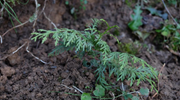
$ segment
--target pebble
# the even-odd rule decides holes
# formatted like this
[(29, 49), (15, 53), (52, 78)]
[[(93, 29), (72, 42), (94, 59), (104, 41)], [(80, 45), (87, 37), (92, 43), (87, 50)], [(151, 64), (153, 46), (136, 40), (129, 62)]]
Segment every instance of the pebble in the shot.
[[(13, 65), (21, 63), (21, 59), (17, 52), (7, 58), (10, 64)], [(17, 50), (17, 47), (13, 47), (7, 52), (10, 54)]]
[(11, 76), (15, 73), (15, 69), (11, 67), (7, 66), (6, 67), (0, 68), (2, 74), (6, 76)]
[(6, 89), (5, 88), (1, 83), (0, 88), (0, 92), (2, 92)]
[(69, 74), (66, 72), (62, 72), (61, 75), (62, 78), (67, 78)]

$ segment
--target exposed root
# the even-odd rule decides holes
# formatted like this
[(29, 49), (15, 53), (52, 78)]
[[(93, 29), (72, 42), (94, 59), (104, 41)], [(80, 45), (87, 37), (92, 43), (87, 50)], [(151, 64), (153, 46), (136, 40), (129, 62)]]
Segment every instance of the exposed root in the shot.
[[(35, 55), (28, 50), (30, 42), (30, 41), (26, 41), (26, 42), (13, 52), (10, 54), (6, 56), (1, 59), (0, 60), (4, 60), (8, 57), (12, 55), (17, 52), (27, 44), (26, 48), (26, 52), (27, 52), (36, 59), (45, 64), (49, 64), (48, 63), (35, 56)], [(8, 33), (10, 31), (14, 29), (24, 25), (28, 23), (29, 21), (28, 19), (27, 21), (19, 25), (15, 26), (12, 28), (8, 30), (1, 36), (0, 37), (0, 43), (2, 43), (2, 37)], [(36, 17), (38, 13), (38, 4), (37, 0), (35, 0), (36, 7), (35, 11)], [(35, 32), (35, 27), (37, 19), (37, 16), (35, 20), (34, 19), (33, 27), (33, 31), (31, 32)], [(29, 40), (31, 39), (32, 35), (29, 37)], [(44, 11), (45, 5), (44, 6), (42, 11)], [(48, 0), (44, 1), (46, 2)]]
[(26, 51), (32, 56), (36, 59), (45, 64), (49, 64), (48, 63), (35, 56), (35, 55), (28, 50), (29, 44), (26, 48)]
[(11, 56), (17, 52), (28, 43), (26, 42), (17, 49), (10, 54), (0, 59), (0, 61), (3, 60), (4, 60), (10, 56)]
[(57, 28), (57, 26), (52, 22), (50, 18), (49, 19), (44, 11), (46, 4), (46, 2), (47, 0), (44, 2), (44, 6), (41, 12), (42, 14), (42, 11), (44, 15), (47, 20), (53, 25), (56, 30)]
[(19, 25), (15, 26), (8, 30), (1, 36), (0, 35), (1, 42), (2, 44), (2, 37), (3, 37), (10, 31), (14, 29), (24, 25), (28, 23), (29, 21), (29, 20)]
[(170, 47), (166, 45), (165, 48), (167, 49), (173, 54), (180, 57), (180, 53), (173, 50), (169, 48)]

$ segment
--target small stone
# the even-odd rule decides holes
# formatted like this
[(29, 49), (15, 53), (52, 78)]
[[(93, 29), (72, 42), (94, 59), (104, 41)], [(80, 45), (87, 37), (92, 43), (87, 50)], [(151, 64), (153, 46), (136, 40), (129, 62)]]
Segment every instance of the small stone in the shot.
[(48, 70), (44, 70), (45, 73), (48, 73), (50, 71)]
[(67, 20), (66, 19), (65, 24), (69, 25), (71, 23), (69, 22), (71, 21)]
[[(19, 64), (21, 61), (21, 59), (17, 52), (7, 58), (11, 65)], [(11, 54), (12, 53), (18, 49), (17, 47), (14, 47), (12, 48), (7, 52)]]
[(126, 80), (125, 81), (125, 85), (131, 86), (130, 85), (131, 81), (129, 80), (130, 81)]
[(1, 83), (0, 88), (0, 92), (2, 92), (6, 89), (5, 88)]
[(62, 78), (67, 78), (69, 74), (66, 72), (62, 72), (61, 75)]
[(49, 68), (53, 69), (57, 68), (57, 66), (52, 66)]
[(15, 73), (15, 69), (11, 67), (7, 66), (6, 67), (0, 68), (2, 74), (6, 76), (11, 76)]
[(4, 94), (0, 96), (0, 99), (3, 100), (1, 99), (6, 99), (7, 95), (6, 97), (6, 94)]
[(17, 85), (13, 85), (13, 91), (15, 91), (19, 89), (19, 84), (15, 84)]
[(68, 95), (69, 94), (63, 93), (60, 95), (60, 99), (61, 98), (65, 99)]
[(12, 89), (12, 86), (8, 85), (5, 86), (5, 91), (9, 92), (10, 94), (13, 90)]
[(40, 93), (36, 94), (36, 98), (37, 96), (38, 98), (42, 96), (42, 95), (43, 94)]
[(92, 80), (94, 78), (94, 74), (90, 73), (88, 78)]
[(27, 77), (28, 81), (33, 82), (33, 77), (31, 76), (29, 76)]
[(63, 84), (67, 86), (73, 83), (73, 81), (67, 78), (67, 79), (62, 80), (62, 84)]
[(88, 72), (86, 72), (86, 74), (88, 77), (90, 73)]
[(6, 83), (7, 79), (7, 77), (3, 75), (4, 76), (0, 76), (0, 83), (2, 83), (2, 84)]

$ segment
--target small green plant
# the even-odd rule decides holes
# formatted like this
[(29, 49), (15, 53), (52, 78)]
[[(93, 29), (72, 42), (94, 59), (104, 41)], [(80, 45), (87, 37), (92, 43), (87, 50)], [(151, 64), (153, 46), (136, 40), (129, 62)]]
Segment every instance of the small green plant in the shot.
[(162, 34), (161, 35), (165, 37), (164, 39), (164, 43), (165, 43), (172, 49), (176, 51), (180, 50), (180, 35), (178, 31), (180, 29), (180, 25), (178, 25), (176, 26), (168, 23), (168, 20), (167, 20), (164, 25), (162, 29), (158, 30), (155, 31)]
[(134, 31), (138, 30), (139, 26), (143, 25), (142, 24), (142, 16), (141, 15), (142, 11), (140, 6), (136, 6), (136, 7), (134, 11), (135, 15), (131, 15), (132, 21), (128, 23), (129, 28)]
[[(107, 98), (108, 94), (106, 96), (105, 92), (105, 88), (104, 88), (100, 85), (96, 85), (94, 92), (93, 90), (93, 95), (95, 96), (91, 96), (91, 93), (89, 93), (83, 92), (81, 95), (81, 100), (92, 100), (92, 98), (101, 99), (99, 100), (108, 99), (112, 99), (110, 100), (120, 97), (124, 97), (125, 100), (131, 99), (134, 100), (139, 100), (139, 95), (148, 97), (149, 95), (149, 89), (147, 88), (140, 88), (140, 90), (138, 91), (131, 92), (127, 92), (124, 90), (121, 91), (122, 94), (116, 96), (114, 95), (113, 99), (112, 97), (108, 97)], [(70, 94), (72, 95), (78, 95), (76, 94)], [(132, 95), (134, 93), (137, 95)], [(67, 93), (69, 94), (71, 93)]]
[(93, 92), (94, 95), (100, 98), (104, 96), (105, 94), (105, 87), (104, 89), (101, 85), (97, 85), (94, 91)]
[(180, 0), (167, 0), (168, 4), (172, 5), (176, 5), (176, 7), (179, 2), (180, 4)]
[[(74, 6), (72, 6), (70, 12), (72, 14), (76, 14), (74, 13), (81, 9), (85, 10), (86, 8), (85, 4), (86, 5), (87, 4), (87, 0), (79, 0), (80, 6), (78, 8)], [(70, 4), (69, 0), (66, 0), (65, 3), (66, 5), (70, 5)]]
[(130, 54), (135, 55), (138, 53), (142, 46), (138, 41), (134, 41), (136, 42), (124, 43), (122, 43), (118, 44), (118, 47), (120, 51), (126, 53)]
[[(15, 7), (16, 2), (19, 3), (19, 0), (8, 0), (6, 1), (4, 0), (4, 2), (0, 1), (1, 7), (2, 7), (7, 11), (10, 18), (12, 17), (11, 16), (15, 19), (20, 23), (21, 23), (18, 18), (16, 14), (12, 8), (13, 7), (9, 4), (12, 3)], [(0, 13), (2, 13), (1, 16), (3, 16), (3, 12)], [(13, 19), (11, 19), (11, 20), (12, 20)], [(13, 22), (12, 23), (13, 25)]]
[(133, 6), (131, 5), (136, 3), (136, 1), (134, 0), (125, 0), (125, 2), (129, 7)]
[[(35, 32), (31, 34), (35, 36), (31, 39), (37, 42), (37, 39), (42, 39), (42, 44), (46, 41), (50, 34), (53, 34), (52, 37), (55, 41), (55, 44), (56, 48), (48, 55), (57, 55), (65, 51), (74, 50), (77, 55), (80, 59), (85, 60), (82, 58), (86, 55), (85, 54), (93, 58), (91, 61), (92, 66), (97, 67), (96, 71), (95, 71), (97, 78), (97, 82), (98, 82), (104, 87), (108, 88), (111, 86), (107, 86), (110, 84), (106, 81), (107, 75), (106, 77), (104, 73), (109, 73), (109, 77), (113, 74), (117, 77), (117, 81), (122, 81), (126, 79), (131, 81), (131, 86), (136, 80), (138, 86), (141, 81), (148, 81), (151, 85), (151, 89), (155, 89), (155, 85), (156, 85), (153, 79), (158, 79), (157, 76), (157, 71), (143, 60), (133, 55), (125, 53), (117, 52), (111, 52), (110, 48), (106, 42), (102, 40), (103, 35), (108, 34), (113, 37), (116, 38), (118, 43), (120, 43), (117, 38), (108, 32), (111, 29), (117, 27), (116, 25), (114, 26), (109, 26), (109, 25), (106, 21), (102, 19), (98, 20), (99, 19), (93, 19), (93, 25), (87, 28), (83, 31), (79, 31), (72, 29), (62, 28), (55, 31), (40, 29), (38, 31), (42, 33)], [(97, 30), (97, 26), (103, 22), (107, 24), (107, 29), (103, 32)]]
[(90, 94), (91, 93), (86, 93), (84, 92), (81, 96), (81, 100), (92, 100), (92, 98)]
[(168, 18), (168, 14), (166, 13), (162, 13), (162, 11), (161, 10), (157, 10), (157, 9), (150, 7), (145, 8), (150, 11), (149, 12), (153, 15), (156, 15), (161, 17), (166, 20)]

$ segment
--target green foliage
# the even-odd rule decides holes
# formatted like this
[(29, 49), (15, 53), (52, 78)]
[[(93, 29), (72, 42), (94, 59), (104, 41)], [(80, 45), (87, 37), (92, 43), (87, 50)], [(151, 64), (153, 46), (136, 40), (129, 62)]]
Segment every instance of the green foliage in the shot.
[(141, 88), (140, 91), (141, 95), (143, 95), (148, 96), (149, 94), (149, 89), (147, 88)]
[[(126, 92), (125, 90), (120, 92), (122, 92), (122, 94), (117, 93), (119, 94), (116, 96), (112, 91), (110, 92), (114, 94), (114, 97), (113, 98), (111, 97), (108, 98), (108, 93), (106, 96), (104, 92), (105, 92), (105, 88), (104, 88), (100, 85), (96, 85), (95, 89), (96, 88), (97, 89), (94, 91), (98, 90), (97, 93), (93, 93), (97, 95), (98, 96), (91, 96), (91, 93), (86, 93), (84, 92), (80, 95), (79, 94), (67, 93), (66, 94), (74, 95), (75, 96), (81, 96), (81, 100), (92, 100), (92, 98), (94, 98), (100, 100), (107, 100), (118, 99), (120, 97), (124, 97), (125, 100), (129, 100), (130, 99), (135, 100), (139, 100), (139, 95), (148, 97), (149, 93), (149, 89), (145, 88), (141, 88), (140, 91)], [(57, 91), (56, 91), (52, 91), (50, 92), (61, 93)], [(132, 94), (136, 94), (137, 95), (132, 95)], [(102, 93), (98, 93), (98, 91), (100, 92)]]
[(85, 5), (87, 4), (87, 0), (80, 0), (81, 5), (80, 8), (81, 9), (85, 10), (86, 9)]
[[(13, 3), (15, 6), (15, 2), (20, 2), (17, 0), (9, 0), (6, 2), (5, 0), (4, 2), (0, 1), (1, 6), (5, 8), (4, 9), (8, 12), (8, 15), (13, 17), (15, 19), (20, 23), (21, 23), (18, 18), (16, 14), (8, 2)], [(3, 13), (3, 12), (2, 11), (2, 13)], [(13, 24), (13, 23), (12, 22), (12, 24)]]
[(135, 31), (134, 34), (140, 39), (144, 41), (150, 34), (151, 33), (147, 32)]
[(105, 94), (105, 90), (101, 85), (97, 85), (94, 91), (93, 92), (94, 95), (98, 97), (103, 97)]
[[(39, 30), (40, 33), (36, 32), (31, 34), (35, 36), (31, 39), (33, 40), (42, 39), (43, 44), (45, 40), (46, 41), (50, 34), (53, 34), (52, 37), (55, 41), (55, 46), (58, 46), (49, 54), (54, 55), (56, 55), (64, 51), (73, 50), (74, 50), (81, 59), (83, 58), (85, 54), (86, 54), (92, 58), (96, 58), (96, 60), (93, 60), (91, 64), (96, 67), (97, 67), (96, 72), (95, 70), (97, 77), (97, 82), (101, 82), (99, 83), (104, 87), (108, 88), (108, 82), (106, 81), (106, 77), (104, 73), (108, 71), (110, 77), (113, 73), (117, 78), (117, 81), (121, 80), (122, 81), (125, 79), (131, 80), (131, 86), (137, 80), (138, 85), (141, 81), (148, 81), (151, 85), (152, 89), (155, 89), (155, 82), (151, 79), (157, 79), (157, 73), (153, 67), (152, 67), (143, 60), (134, 56), (130, 54), (118, 52), (111, 52), (110, 48), (106, 42), (102, 40), (102, 36), (106, 34), (108, 34), (116, 38), (118, 43), (120, 43), (117, 38), (108, 32), (111, 29), (118, 26), (109, 26), (107, 22), (106, 21), (102, 19), (98, 20), (99, 19), (93, 19), (93, 25), (87, 28), (83, 31), (79, 31), (72, 29), (62, 28), (55, 31), (40, 29)], [(106, 23), (107, 27), (107, 29), (103, 32), (102, 32), (96, 29), (97, 25), (102, 23), (102, 22)]]
[(180, 0), (167, 0), (167, 2), (171, 5), (178, 5), (176, 4), (180, 3)]
[(81, 96), (81, 100), (92, 100), (92, 98), (90, 94), (91, 93), (86, 93), (84, 92)]
[(127, 100), (133, 98), (133, 95), (128, 93), (124, 91), (123, 92), (123, 96), (125, 100)]
[(168, 44), (168, 46), (172, 49), (176, 51), (180, 50), (180, 35), (178, 31), (180, 29), (178, 24), (178, 26), (173, 25), (168, 23), (168, 21), (166, 21), (165, 24), (162, 29), (158, 30), (156, 30), (156, 32), (161, 33), (162, 36), (167, 37), (164, 39), (164, 43)]
[(158, 10), (155, 10), (157, 9), (150, 7), (145, 8), (148, 10), (149, 10), (152, 15), (156, 15), (161, 17), (166, 20), (168, 16), (168, 14), (166, 13), (162, 14), (162, 11)]
[(139, 29), (137, 28), (142, 25), (142, 16), (141, 15), (142, 11), (140, 6), (136, 6), (135, 10), (134, 11), (135, 15), (131, 15), (132, 21), (128, 23), (129, 28), (134, 31)]
[(141, 44), (137, 41), (133, 42), (127, 43), (122, 43), (118, 44), (118, 47), (120, 51), (126, 53), (130, 54), (135, 55), (138, 53), (140, 48), (141, 48)]
[(139, 97), (138, 96), (134, 96), (133, 95), (132, 100), (139, 100)]
[(136, 3), (136, 1), (134, 0), (125, 0), (125, 2), (129, 7), (133, 6), (131, 5)]
[(139, 100), (139, 96), (137, 96), (140, 94), (140, 95), (148, 97), (149, 93), (149, 89), (147, 88), (140, 88), (140, 90), (139, 91), (135, 91), (134, 93), (137, 93), (138, 95), (135, 96), (132, 95), (133, 92), (131, 92), (129, 93), (124, 91), (122, 92), (122, 96), (123, 96), (125, 100), (131, 99), (134, 100)]
[[(86, 8), (85, 4), (86, 5), (87, 4), (87, 0), (79, 0), (80, 6), (78, 6), (78, 8), (73, 5), (71, 8), (70, 13), (73, 14), (77, 14), (74, 12), (78, 12), (77, 11), (82, 9), (83, 10), (87, 9)], [(66, 5), (70, 5), (70, 4), (69, 0), (66, 0), (65, 3)]]
[(20, 1), (18, 0), (7, 0), (7, 2), (12, 3), (14, 6), (16, 3), (16, 1), (19, 5)]

